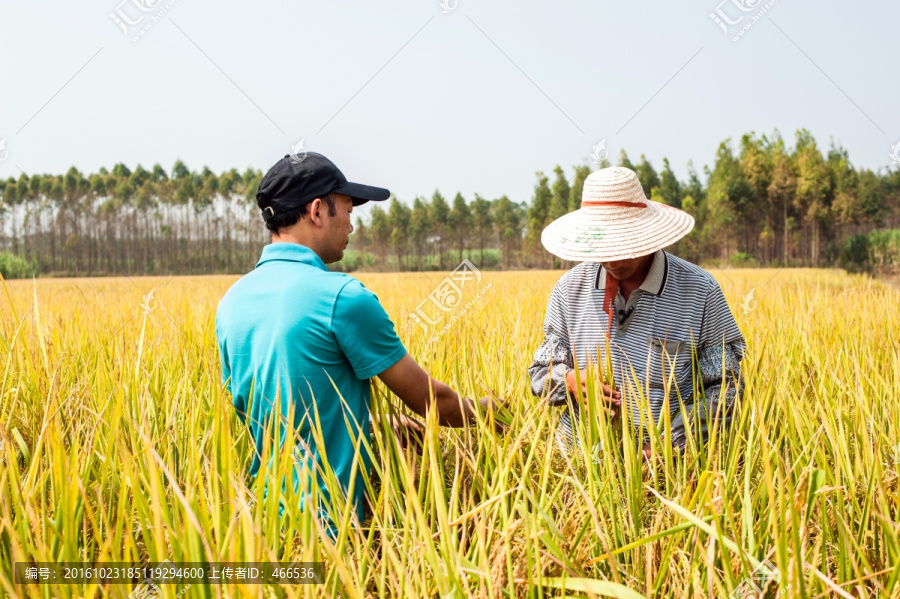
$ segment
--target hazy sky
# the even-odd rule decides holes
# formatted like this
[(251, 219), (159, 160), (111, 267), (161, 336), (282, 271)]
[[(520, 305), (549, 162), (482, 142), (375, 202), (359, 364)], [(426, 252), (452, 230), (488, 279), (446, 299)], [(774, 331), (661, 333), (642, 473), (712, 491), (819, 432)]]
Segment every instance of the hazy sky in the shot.
[[(891, 147), (900, 140), (900, 115), (896, 36), (900, 3), (779, 0), (692, 0), (685, 2), (517, 2), (446, 0), (446, 14), (438, 1), (268, 2), (161, 0), (141, 0), (90, 0), (81, 2), (0, 0), (0, 139), (6, 139), (6, 151), (0, 150), (0, 178), (38, 172), (63, 173), (71, 164), (88, 173), (117, 162), (148, 167), (159, 161), (168, 171), (178, 157), (192, 169), (268, 168), (298, 142), (333, 159), (351, 180), (388, 187), (403, 201), (441, 189), (444, 194), (529, 199), (537, 171), (587, 162), (592, 146), (602, 139), (614, 160), (623, 147), (635, 161), (643, 152), (659, 170), (665, 155), (683, 180), (689, 158), (701, 173), (722, 140), (751, 131), (770, 134), (776, 127), (791, 144), (796, 128), (809, 128), (826, 151), (831, 138), (847, 148), (855, 165), (876, 169), (889, 165)], [(709, 16), (719, 8), (719, 19), (742, 20), (725, 31)], [(762, 15), (736, 42), (731, 39), (761, 11)]]

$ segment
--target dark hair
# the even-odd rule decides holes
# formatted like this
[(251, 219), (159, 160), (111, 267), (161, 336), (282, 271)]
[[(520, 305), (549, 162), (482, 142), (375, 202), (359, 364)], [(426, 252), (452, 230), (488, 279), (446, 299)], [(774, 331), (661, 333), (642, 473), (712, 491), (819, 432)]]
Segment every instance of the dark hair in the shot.
[[(294, 210), (277, 214), (265, 223), (266, 228), (274, 234), (278, 234), (280, 229), (289, 227), (295, 224), (302, 218), (307, 215), (309, 203), (304, 205)], [(336, 196), (332, 193), (328, 193), (320, 198), (328, 207), (328, 212), (330, 216), (336, 216)], [(264, 194), (257, 194), (257, 203), (260, 209), (270, 206), (270, 202), (264, 198)]]

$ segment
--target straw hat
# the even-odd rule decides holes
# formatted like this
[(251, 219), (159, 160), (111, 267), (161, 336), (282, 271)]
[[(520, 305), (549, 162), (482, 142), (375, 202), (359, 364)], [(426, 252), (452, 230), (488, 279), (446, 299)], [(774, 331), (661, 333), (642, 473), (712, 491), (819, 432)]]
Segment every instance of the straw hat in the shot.
[(581, 208), (552, 221), (542, 232), (541, 242), (549, 252), (565, 260), (581, 262), (605, 262), (640, 257), (672, 244), (689, 233), (694, 227), (694, 218), (680, 209), (647, 199), (637, 176), (632, 170), (617, 165), (592, 172), (584, 182)]

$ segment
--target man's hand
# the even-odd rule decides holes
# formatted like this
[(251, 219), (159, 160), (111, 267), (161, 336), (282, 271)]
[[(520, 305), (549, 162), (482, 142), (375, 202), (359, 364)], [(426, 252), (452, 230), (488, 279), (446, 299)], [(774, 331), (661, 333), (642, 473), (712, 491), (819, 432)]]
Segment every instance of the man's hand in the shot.
[[(577, 372), (581, 383), (579, 390), (576, 380), (576, 370), (572, 369), (565, 374), (566, 386), (569, 392), (578, 398), (586, 398), (587, 394), (587, 370), (583, 369)], [(598, 388), (601, 392), (600, 398), (612, 407), (604, 409), (608, 412), (610, 416), (615, 416), (616, 412), (612, 409), (621, 405), (621, 393), (612, 389), (607, 385), (602, 383), (598, 380)]]
[(486, 412), (492, 412), (494, 416), (494, 424), (495, 432), (502, 434), (506, 432), (509, 416), (505, 409), (505, 400), (493, 397), (484, 397), (479, 402), (482, 409)]
[(404, 415), (391, 415), (388, 419), (389, 424), (402, 449), (404, 450), (411, 446), (419, 455), (422, 455), (424, 439), (424, 430), (420, 424), (415, 420)]

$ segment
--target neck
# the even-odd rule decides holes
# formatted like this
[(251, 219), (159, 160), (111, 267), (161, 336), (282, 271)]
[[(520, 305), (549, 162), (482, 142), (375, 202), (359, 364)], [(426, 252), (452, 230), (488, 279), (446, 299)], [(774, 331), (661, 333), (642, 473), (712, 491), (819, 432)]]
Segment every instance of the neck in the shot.
[(317, 239), (303, 231), (292, 227), (287, 229), (282, 229), (279, 234), (272, 234), (271, 239), (271, 243), (292, 243), (302, 245), (310, 249), (324, 260), (323, 254), (321, 250), (320, 244)]

